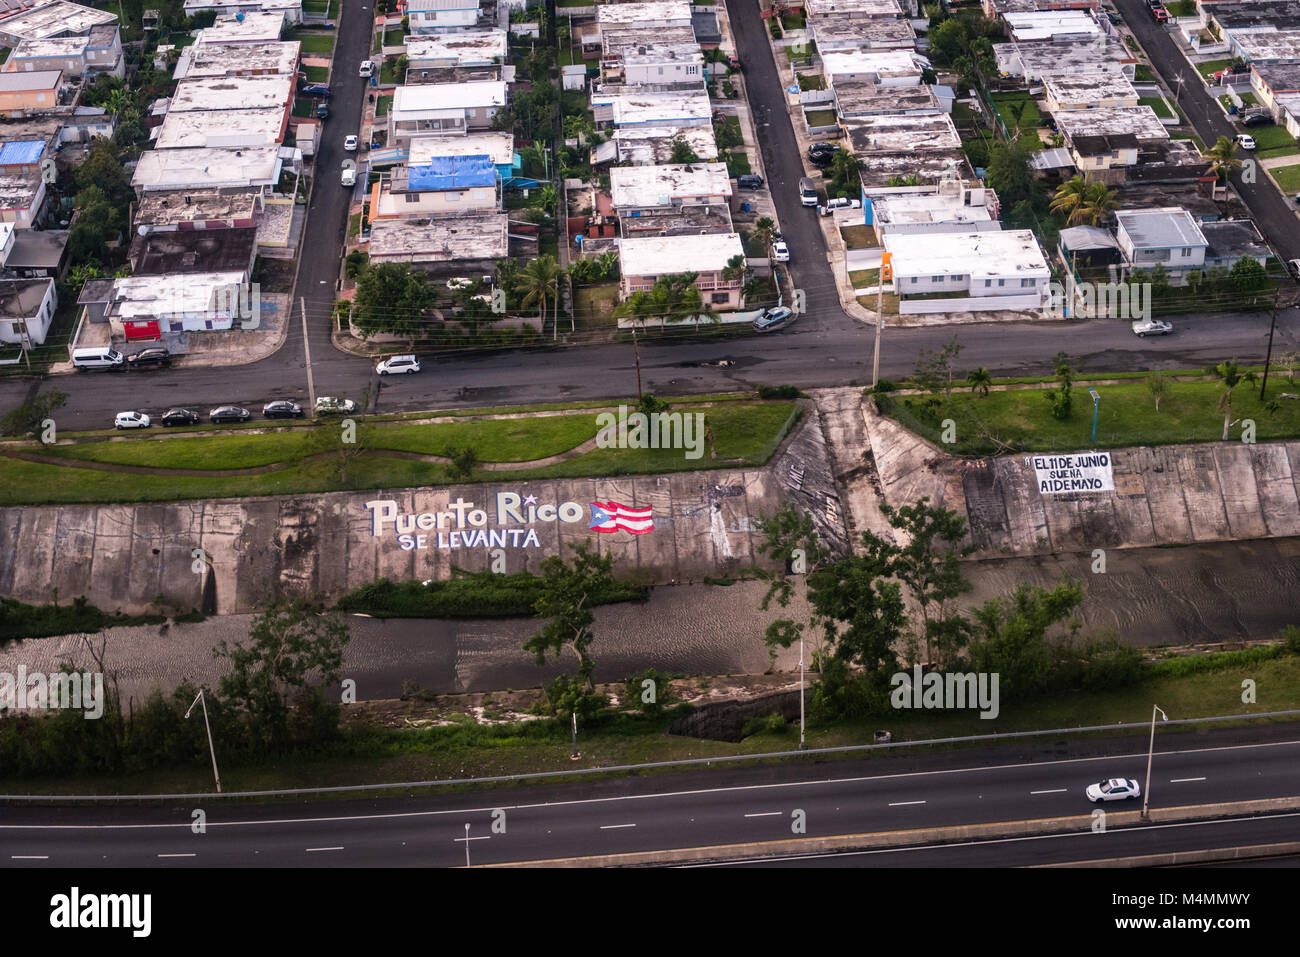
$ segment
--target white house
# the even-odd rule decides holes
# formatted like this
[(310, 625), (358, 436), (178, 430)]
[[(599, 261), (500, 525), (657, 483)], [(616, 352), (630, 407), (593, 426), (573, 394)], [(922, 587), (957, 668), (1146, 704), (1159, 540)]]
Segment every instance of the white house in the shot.
[(943, 312), (1002, 309), (1032, 309), (1040, 307), (1052, 273), (1032, 230), (1000, 231), (889, 233), (883, 241), (900, 303), (900, 313)]
[(720, 311), (739, 308), (742, 303), (742, 278), (726, 279), (721, 274), (737, 256), (744, 258), (743, 242), (737, 233), (725, 234), (661, 236), (625, 238), (620, 242), (620, 293), (624, 300), (637, 291), (650, 290), (660, 277), (692, 273), (696, 275), (694, 286), (700, 290), (704, 301)]
[(488, 30), (467, 30), (406, 37), (405, 44), (409, 70), (430, 70), (463, 67), (480, 67), (503, 63), (507, 54), (507, 34), (504, 29)]
[(415, 34), (422, 34), (453, 30), (462, 30), (476, 25), (479, 15), (479, 6), (477, 0), (408, 0), (407, 7), (410, 31)]
[(596, 7), (598, 29), (602, 36), (608, 31), (621, 31), (630, 30), (651, 31), (692, 26), (691, 7), (689, 0), (652, 0), (650, 2), (610, 3)]
[(393, 145), (404, 145), (412, 136), (426, 134), (456, 134), (489, 129), (497, 113), (506, 107), (508, 83), (501, 81), (478, 81), (452, 84), (433, 84), (397, 87), (388, 119), (389, 142)]
[(698, 89), (663, 91), (651, 91), (638, 87), (617, 87), (592, 93), (590, 102), (597, 124), (619, 127), (670, 127), (683, 128), (712, 126), (712, 107), (707, 93), (702, 86)]
[(691, 30), (665, 31), (684, 35), (676, 38), (672, 36), (619, 33), (605, 39), (603, 46), (602, 74), (605, 83), (648, 84), (663, 84), (700, 83), (704, 77), (705, 64), (703, 54)]
[(261, 12), (278, 13), (284, 18), (284, 22), (291, 24), (300, 24), (303, 20), (302, 0), (185, 0), (184, 9), (186, 16), (191, 17), (202, 11), (213, 11), (220, 15), (231, 16)]
[(1116, 213), (1117, 224), (1116, 237), (1129, 270), (1153, 269), (1157, 264), (1164, 266), (1170, 285), (1184, 285), (1188, 275), (1203, 268), (1209, 243), (1196, 220), (1188, 211), (1180, 207), (1164, 207), (1155, 209), (1121, 210)]
[(58, 304), (57, 292), (52, 278), (14, 279), (0, 280), (0, 342), (36, 346), (44, 343)]
[(1002, 231), (998, 218), (1000, 206), (995, 192), (976, 181), (971, 185), (953, 180), (917, 191), (866, 197), (864, 205), (865, 223), (873, 227), (879, 239), (894, 234)]
[(1047, 111), (1053, 114), (1067, 110), (1086, 110), (1116, 107), (1135, 107), (1139, 105), (1139, 96), (1131, 81), (1123, 73), (1109, 72), (1088, 72), (1075, 75), (1064, 74), (1044, 76), (1043, 81)]
[(134, 276), (114, 279), (111, 300), (104, 314), (108, 320), (120, 322), (127, 339), (156, 338), (160, 333), (188, 331), (215, 331), (231, 329), (240, 300), (232, 293), (249, 279), (246, 272), (224, 272)]
[(923, 70), (929, 66), (929, 60), (913, 51), (904, 49), (824, 53), (821, 58), (824, 72), (833, 88), (836, 80), (861, 80), (871, 82), (883, 87), (903, 87), (920, 85)]
[(666, 211), (687, 206), (725, 206), (732, 194), (731, 180), (725, 163), (694, 163), (648, 166), (616, 167), (610, 170), (612, 208), (621, 216), (633, 216)]

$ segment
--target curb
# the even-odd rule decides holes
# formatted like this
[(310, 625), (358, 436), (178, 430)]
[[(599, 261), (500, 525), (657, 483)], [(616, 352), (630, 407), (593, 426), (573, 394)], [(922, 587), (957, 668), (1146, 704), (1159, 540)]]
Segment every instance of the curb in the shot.
[[(880, 848), (900, 848), (913, 845), (1090, 831), (1094, 824), (1090, 815), (855, 834), (811, 839), (803, 838), (644, 852), (481, 865), (485, 867), (619, 867), (708, 862), (738, 857), (772, 857), (794, 853), (809, 854)], [(1300, 796), (1284, 798), (1150, 810), (1150, 823), (1168, 823), (1224, 816), (1253, 816), (1274, 811), (1300, 810)], [(1105, 819), (1110, 828), (1142, 824), (1140, 810), (1109, 813)]]
[(1164, 867), (1221, 861), (1240, 860), (1271, 856), (1292, 855), (1300, 853), (1300, 842), (1272, 844), (1167, 853), (1104, 860), (1035, 865), (1030, 865), (1034, 869), (1070, 868)]

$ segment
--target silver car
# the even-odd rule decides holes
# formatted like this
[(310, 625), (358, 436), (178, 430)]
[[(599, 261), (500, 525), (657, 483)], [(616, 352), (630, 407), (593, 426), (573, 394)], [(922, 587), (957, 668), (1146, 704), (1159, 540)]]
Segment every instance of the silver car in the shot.
[(1095, 802), (1135, 799), (1140, 796), (1140, 788), (1138, 782), (1133, 779), (1116, 778), (1090, 785), (1086, 788), (1085, 793), (1089, 800)]
[(1167, 335), (1173, 332), (1173, 325), (1169, 322), (1157, 319), (1136, 320), (1131, 325), (1132, 330), (1140, 339), (1150, 335)]

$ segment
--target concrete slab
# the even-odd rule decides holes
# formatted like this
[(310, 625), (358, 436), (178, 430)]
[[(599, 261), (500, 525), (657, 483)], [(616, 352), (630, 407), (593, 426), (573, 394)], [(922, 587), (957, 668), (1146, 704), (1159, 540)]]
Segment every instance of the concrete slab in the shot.
[(1286, 444), (1250, 445), (1253, 469), (1263, 518), (1269, 536), (1291, 536), (1300, 535), (1300, 498), (1297, 494), (1294, 476), (1292, 472)]

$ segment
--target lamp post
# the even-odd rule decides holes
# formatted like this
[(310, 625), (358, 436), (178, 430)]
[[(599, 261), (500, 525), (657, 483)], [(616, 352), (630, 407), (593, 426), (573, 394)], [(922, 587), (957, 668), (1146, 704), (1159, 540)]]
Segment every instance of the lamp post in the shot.
[(1089, 387), (1089, 393), (1093, 400), (1094, 404), (1094, 418), (1092, 432), (1092, 444), (1095, 445), (1097, 423), (1100, 397), (1096, 389)]
[(580, 759), (581, 755), (577, 748), (576, 737), (577, 728), (576, 713), (576, 709), (572, 714), (572, 743), (571, 760), (575, 760)]
[(1161, 720), (1168, 721), (1167, 715), (1157, 706), (1153, 704), (1153, 709), (1146, 778), (1143, 794), (1143, 801), (1142, 820), (1148, 820), (1148, 807), (1150, 782), (1156, 713), (1160, 714)]
[(221, 788), (210, 727), (203, 689), (200, 690), (195, 700), (185, 714), (183, 718), (188, 719), (196, 704), (201, 704), (208, 738), (217, 793), (221, 793)]
[(805, 734), (805, 677), (804, 646), (802, 632), (800, 635), (800, 655), (799, 659), (800, 675), (800, 750), (806, 749)]

